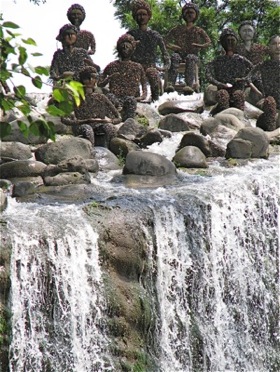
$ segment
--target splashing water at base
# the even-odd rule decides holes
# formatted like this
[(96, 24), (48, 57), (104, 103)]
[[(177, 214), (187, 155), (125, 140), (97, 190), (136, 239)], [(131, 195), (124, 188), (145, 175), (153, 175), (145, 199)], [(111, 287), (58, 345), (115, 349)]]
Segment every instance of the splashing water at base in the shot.
[(11, 372), (30, 371), (47, 371), (52, 370), (57, 372), (74, 371), (111, 371), (111, 363), (106, 350), (107, 344), (102, 315), (104, 307), (97, 241), (98, 236), (92, 229), (81, 211), (74, 206), (58, 207), (34, 205), (33, 214), (30, 210), (32, 205), (17, 205), (15, 216), (12, 205), (16, 202), (12, 201), (7, 212), (13, 247), (13, 252), (11, 260), (11, 293), (12, 327), (13, 331), (10, 352), (10, 368)]

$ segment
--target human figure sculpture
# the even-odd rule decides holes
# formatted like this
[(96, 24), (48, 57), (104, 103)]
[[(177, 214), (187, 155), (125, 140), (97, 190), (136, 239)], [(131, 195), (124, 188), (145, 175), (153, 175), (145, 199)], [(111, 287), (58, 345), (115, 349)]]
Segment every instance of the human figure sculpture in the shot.
[(79, 32), (78, 31), (77, 39), (75, 43), (75, 47), (79, 47), (84, 49), (91, 55), (95, 54), (96, 48), (96, 43), (94, 35), (89, 31), (84, 30), (80, 30), (81, 25), (85, 19), (86, 15), (85, 9), (81, 5), (77, 4), (72, 4), (69, 8), (67, 12), (67, 17), (70, 22), (75, 26), (76, 26)]
[[(89, 55), (91, 55), (95, 54), (96, 50), (96, 41), (94, 36), (92, 32), (85, 30), (81, 30), (80, 27), (84, 20), (85, 20), (86, 14), (85, 9), (79, 4), (74, 4), (69, 7), (69, 8), (67, 12), (67, 17), (68, 19), (71, 23), (72, 24), (77, 27), (78, 31), (77, 38), (75, 43), (75, 47), (82, 48), (86, 50)], [(100, 71), (100, 67), (94, 63), (94, 67), (96, 68), (98, 72)]]
[(73, 134), (77, 136), (81, 136), (91, 141), (93, 145), (96, 143), (96, 136), (103, 135), (105, 139), (104, 143), (105, 147), (109, 147), (111, 139), (116, 136), (117, 131), (114, 125), (120, 123), (121, 121), (120, 115), (118, 111), (108, 98), (105, 96), (97, 86), (98, 76), (97, 70), (92, 66), (87, 66), (79, 72), (79, 81), (84, 85), (85, 93), (85, 100), (83, 100), (79, 106), (75, 107), (73, 116), (66, 118), (62, 118), (62, 122), (67, 125), (71, 125), (72, 127)]
[(62, 43), (62, 49), (58, 49), (54, 54), (52, 60), (50, 68), (50, 77), (53, 82), (63, 79), (68, 77), (74, 80), (78, 80), (80, 70), (89, 65), (93, 65), (92, 61), (89, 57), (85, 49), (81, 48), (76, 48), (74, 45), (76, 41), (78, 30), (74, 25), (70, 24), (66, 24), (59, 30), (59, 34), (56, 39)]
[(241, 55), (245, 57), (253, 63), (253, 65), (257, 65), (259, 63), (263, 62), (268, 52), (268, 48), (260, 43), (254, 43), (254, 39), (256, 32), (253, 22), (249, 21), (243, 21), (240, 25), (238, 31), (240, 37), (240, 41), (237, 45), (236, 49), (236, 53)]
[(238, 40), (237, 36), (233, 30), (228, 28), (223, 30), (220, 36), (220, 43), (225, 51), (225, 55), (220, 55), (206, 65), (206, 77), (209, 82), (217, 87), (218, 91), (216, 97), (217, 101), (217, 105), (209, 112), (213, 115), (229, 107), (234, 107), (244, 111), (245, 99), (244, 91), (246, 86), (246, 83), (243, 78), (247, 76), (254, 65), (249, 60), (242, 56), (235, 54), (236, 46)]
[(141, 64), (133, 61), (131, 61), (131, 57), (135, 50), (137, 43), (132, 35), (128, 34), (124, 34), (117, 40), (117, 50), (119, 59), (108, 64), (103, 71), (100, 81), (98, 84), (99, 87), (104, 87), (109, 83), (109, 93), (115, 97), (116, 105), (119, 105), (123, 108), (121, 112), (123, 121), (129, 118), (135, 117), (137, 102), (144, 101), (147, 96), (147, 83), (144, 69)]
[[(170, 65), (170, 58), (163, 39), (161, 35), (148, 27), (148, 23), (152, 15), (150, 5), (143, 0), (137, 0), (133, 2), (132, 9), (132, 16), (138, 25), (138, 29), (129, 30), (128, 33), (133, 36), (135, 40), (140, 41), (137, 45), (134, 53), (131, 59), (136, 62), (140, 63), (143, 67), (150, 85), (151, 91), (151, 97), (152, 101), (158, 100), (160, 95), (163, 93), (161, 79), (158, 71), (168, 69)], [(158, 47), (161, 52), (161, 57), (164, 65), (163, 69), (156, 66), (158, 57)]]
[(171, 29), (165, 38), (166, 46), (174, 52), (171, 57), (171, 65), (168, 71), (167, 84), (166, 91), (174, 91), (174, 87), (178, 74), (177, 70), (181, 62), (185, 62), (185, 82), (187, 86), (197, 91), (199, 90), (199, 74), (198, 69), (199, 55), (199, 51), (208, 47), (211, 45), (211, 41), (207, 33), (201, 28), (194, 25), (199, 15), (199, 10), (197, 5), (193, 3), (186, 3), (182, 9), (182, 17), (185, 21), (185, 25), (179, 25)]
[[(252, 86), (259, 95), (259, 98), (271, 96), (275, 99), (276, 103), (277, 109), (280, 110), (280, 35), (273, 35), (270, 39), (268, 43), (268, 52), (270, 56), (270, 59), (266, 60), (261, 63), (257, 65), (250, 71), (249, 78)], [(258, 88), (254, 86), (254, 81), (256, 74), (258, 77), (259, 73), (261, 78), (261, 89), (255, 89)]]

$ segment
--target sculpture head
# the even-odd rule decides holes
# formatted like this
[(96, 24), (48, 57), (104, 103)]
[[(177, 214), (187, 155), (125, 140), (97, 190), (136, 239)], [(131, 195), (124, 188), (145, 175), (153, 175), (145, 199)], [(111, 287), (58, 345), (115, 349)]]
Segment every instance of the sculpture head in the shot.
[(78, 4), (74, 4), (70, 6), (67, 12), (67, 17), (70, 22), (77, 27), (79, 27), (82, 23), (84, 20), (86, 16), (85, 10), (84, 10), (83, 6), (82, 6)]
[(244, 41), (252, 41), (255, 35), (255, 30), (256, 32), (254, 25), (252, 21), (243, 21), (240, 25), (238, 31), (240, 38)]
[(199, 15), (199, 9), (197, 5), (193, 3), (187, 3), (183, 6), (182, 11), (182, 18), (187, 22), (195, 22), (197, 19)]
[(75, 43), (76, 42), (78, 30), (77, 27), (71, 24), (66, 24), (60, 28), (58, 36), (57, 35), (56, 40), (60, 41), (63, 45), (71, 45)]
[(146, 25), (149, 21), (152, 15), (151, 8), (149, 4), (146, 1), (142, 0), (135, 0), (132, 4), (132, 16), (139, 26), (142, 25)]
[(119, 57), (123, 59), (127, 59), (130, 58), (135, 50), (136, 46), (138, 42), (136, 41), (132, 35), (128, 34), (124, 34), (118, 39), (117, 44), (117, 49)]
[(269, 53), (271, 57), (271, 59), (276, 60), (280, 60), (280, 35), (276, 35), (278, 34), (271, 36), (268, 43), (269, 51)]
[(87, 66), (81, 70), (79, 74), (79, 81), (86, 87), (93, 87), (96, 85), (98, 78), (98, 74), (96, 68), (92, 66)]
[(237, 44), (238, 40), (236, 33), (231, 29), (229, 28), (227, 28), (223, 30), (220, 36), (220, 42), (225, 51), (234, 51)]

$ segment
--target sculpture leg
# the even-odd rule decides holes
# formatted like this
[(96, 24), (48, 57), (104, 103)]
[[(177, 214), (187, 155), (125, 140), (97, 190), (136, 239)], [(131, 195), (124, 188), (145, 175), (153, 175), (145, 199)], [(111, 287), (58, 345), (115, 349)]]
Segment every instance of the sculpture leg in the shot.
[(90, 141), (94, 147), (95, 143), (95, 138), (93, 128), (88, 124), (84, 124), (79, 126), (79, 130), (78, 132), (81, 137), (86, 139)]
[(129, 118), (134, 118), (137, 106), (137, 102), (135, 97), (129, 96), (127, 97), (125, 97), (122, 101), (122, 113), (121, 111), (122, 116), (122, 120), (124, 121)]
[(160, 80), (159, 74), (156, 68), (151, 67), (146, 70), (146, 74), (148, 82), (149, 82), (151, 91), (151, 95), (152, 101), (154, 101), (158, 100), (160, 95), (162, 91), (161, 78)]
[(222, 89), (220, 90), (218, 90), (216, 96), (217, 103), (212, 109), (209, 113), (213, 116), (226, 109), (229, 108), (229, 102), (230, 98), (229, 94), (226, 90)]
[(195, 55), (191, 54), (186, 57), (185, 70), (185, 81), (186, 85), (194, 89), (197, 88), (198, 84), (198, 57)]
[(170, 92), (170, 91), (174, 91), (174, 86), (175, 86), (178, 74), (177, 70), (178, 70), (181, 60), (181, 58), (179, 54), (177, 53), (173, 53), (171, 57), (171, 64), (169, 69), (167, 73), (167, 82), (165, 82), (165, 91)]
[(237, 90), (233, 92), (230, 98), (230, 106), (241, 110), (244, 111), (245, 105), (245, 96), (244, 92), (240, 90)]

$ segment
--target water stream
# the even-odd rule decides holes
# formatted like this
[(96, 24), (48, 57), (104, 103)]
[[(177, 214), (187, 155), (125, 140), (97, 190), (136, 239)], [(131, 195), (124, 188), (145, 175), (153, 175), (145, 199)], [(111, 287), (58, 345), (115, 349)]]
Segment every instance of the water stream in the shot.
[[(159, 372), (241, 372), (260, 372), (277, 371), (280, 365), (279, 330), (280, 258), (279, 237), (279, 156), (270, 159), (254, 161), (243, 167), (223, 169), (215, 161), (211, 164), (212, 176), (206, 177), (180, 174), (181, 180), (178, 185), (146, 190), (132, 190), (110, 182), (101, 175), (93, 181), (115, 197), (119, 195), (136, 196), (149, 201), (154, 217), (155, 246), (151, 245), (150, 260), (156, 271), (155, 288), (150, 292), (156, 294), (158, 310), (154, 337), (159, 347), (157, 358)], [(10, 372), (34, 371), (77, 372), (115, 371), (108, 347), (110, 341), (107, 336), (104, 312), (106, 308), (98, 250), (98, 236), (89, 223), (81, 207), (76, 205), (44, 205), (19, 203), (9, 198), (9, 206), (4, 215), (8, 222), (13, 244), (11, 282), (12, 340), (10, 351)]]

